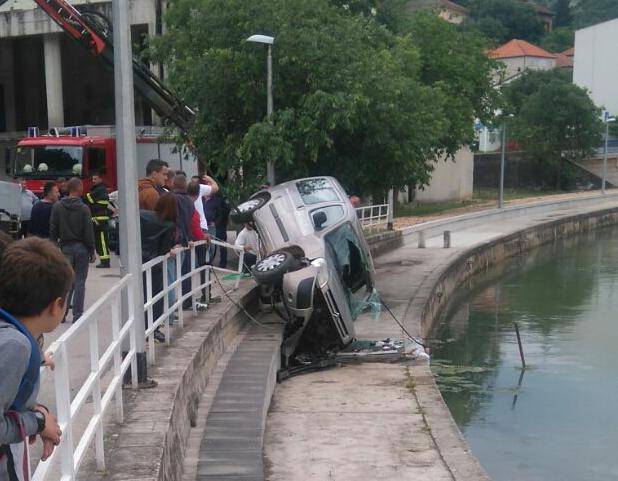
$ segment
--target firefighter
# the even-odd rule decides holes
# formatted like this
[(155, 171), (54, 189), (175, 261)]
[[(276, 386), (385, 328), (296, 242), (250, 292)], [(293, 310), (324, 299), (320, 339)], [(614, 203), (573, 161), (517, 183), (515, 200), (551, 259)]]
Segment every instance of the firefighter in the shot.
[(85, 197), (86, 203), (90, 208), (94, 230), (96, 251), (101, 262), (95, 267), (100, 268), (110, 268), (109, 235), (109, 222), (110, 218), (109, 203), (109, 197), (106, 185), (105, 185), (101, 176), (97, 173), (93, 173), (91, 178), (92, 184), (90, 191)]

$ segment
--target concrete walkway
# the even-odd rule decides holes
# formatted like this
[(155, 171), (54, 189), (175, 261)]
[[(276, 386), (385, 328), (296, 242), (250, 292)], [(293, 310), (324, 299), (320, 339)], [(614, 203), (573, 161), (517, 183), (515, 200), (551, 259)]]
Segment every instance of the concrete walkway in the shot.
[[(427, 481), (465, 479), (479, 481), (488, 479), (482, 468), (458, 436), (458, 430), (433, 385), (429, 368), (399, 365), (360, 364), (295, 377), (277, 386), (268, 418), (264, 446), (264, 452), (268, 481), (334, 480), (338, 481), (420, 479)], [(385, 301), (413, 335), (419, 335), (422, 308), (432, 289), (438, 274), (467, 249), (506, 235), (540, 224), (571, 216), (618, 206), (616, 198), (586, 206), (562, 205), (536, 214), (495, 216), (490, 220), (479, 218), (476, 223), (452, 232), (452, 249), (443, 249), (441, 235), (427, 240), (427, 249), (419, 249), (414, 245), (407, 245), (376, 260), (377, 286)], [(401, 330), (384, 311), (376, 321), (366, 314), (356, 322), (359, 339), (403, 338)], [(458, 472), (453, 472), (452, 465), (458, 465)]]

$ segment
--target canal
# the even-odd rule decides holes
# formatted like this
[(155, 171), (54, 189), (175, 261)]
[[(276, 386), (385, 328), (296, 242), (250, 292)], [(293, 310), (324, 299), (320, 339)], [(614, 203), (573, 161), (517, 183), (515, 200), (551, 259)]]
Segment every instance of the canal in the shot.
[[(606, 229), (575, 239), (559, 242), (514, 259), (474, 278), (455, 298), (434, 330), (432, 369), (447, 405), (474, 453), (494, 481), (605, 481), (618, 479), (618, 268), (618, 229)], [(522, 371), (514, 328), (515, 321), (520, 327), (528, 370)]]

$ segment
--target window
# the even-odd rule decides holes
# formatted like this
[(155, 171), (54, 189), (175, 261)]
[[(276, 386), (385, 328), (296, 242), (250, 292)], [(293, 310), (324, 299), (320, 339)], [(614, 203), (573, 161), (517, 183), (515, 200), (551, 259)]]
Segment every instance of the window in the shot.
[(105, 160), (105, 150), (102, 148), (88, 148), (88, 165), (89, 169), (88, 172), (90, 176), (94, 172), (101, 174), (105, 174), (106, 167)]
[(335, 224), (338, 221), (343, 218), (344, 214), (344, 209), (339, 205), (334, 205), (317, 209), (311, 210), (311, 219), (313, 223), (315, 229), (318, 231)]
[(325, 241), (330, 262), (334, 263), (335, 268), (343, 285), (352, 315), (354, 319), (363, 311), (367, 304), (365, 300), (367, 294), (372, 288), (368, 264), (357, 235), (350, 224), (347, 223), (325, 235)]
[(324, 202), (340, 201), (339, 197), (330, 182), (326, 179), (310, 179), (306, 180), (303, 180), (296, 183), (297, 189), (302, 199), (305, 204), (314, 204)]
[(21, 146), (17, 148), (15, 162), (15, 175), (32, 178), (40, 177), (44, 178), (55, 177), (60, 177), (81, 176), (82, 172), (82, 156), (83, 152), (82, 147), (74, 146), (64, 146), (49, 145), (43, 146), (26, 147)]

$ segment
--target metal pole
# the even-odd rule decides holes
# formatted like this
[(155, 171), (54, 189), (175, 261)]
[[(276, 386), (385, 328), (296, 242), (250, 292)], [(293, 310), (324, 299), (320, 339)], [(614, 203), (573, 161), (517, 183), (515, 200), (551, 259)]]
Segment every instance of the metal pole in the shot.
[(502, 209), (504, 205), (504, 179), (505, 167), (506, 145), (506, 123), (504, 120), (502, 128), (502, 140), (501, 153), (500, 174), (499, 199), (498, 208)]
[(605, 133), (604, 152), (603, 167), (602, 184), (602, 195), (606, 195), (606, 185), (607, 171), (608, 149), (609, 124), (606, 120), (606, 129)]
[(518, 324), (515, 321), (514, 325), (519, 349), (520, 357), (522, 365), (522, 369), (526, 370), (526, 364), (523, 349), (521, 338), (521, 337)]
[[(268, 45), (267, 64), (267, 115), (270, 122), (273, 109), (272, 74), (272, 45)], [(267, 179), (271, 186), (275, 186), (275, 171), (274, 164), (272, 160), (267, 160)]]
[(388, 208), (387, 225), (387, 229), (389, 230), (393, 230), (393, 226), (394, 204), (394, 191), (391, 187), (388, 192)]
[[(133, 279), (134, 293), (129, 297), (133, 303), (138, 373), (138, 381), (142, 386), (147, 380), (145, 345), (145, 335), (141, 263), (141, 238), (139, 226), (139, 215), (137, 189), (137, 172), (132, 58), (132, 48), (129, 21), (129, 2), (121, 0), (112, 0), (115, 98), (117, 178), (118, 182), (119, 203), (121, 215), (120, 230), (121, 275), (131, 274)], [(128, 315), (122, 317), (127, 319)]]

